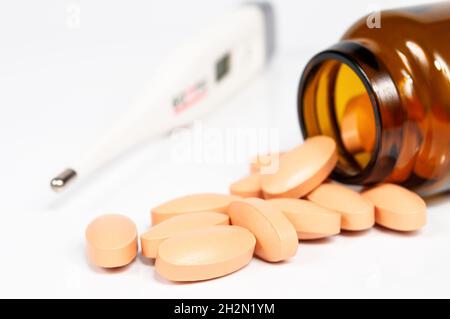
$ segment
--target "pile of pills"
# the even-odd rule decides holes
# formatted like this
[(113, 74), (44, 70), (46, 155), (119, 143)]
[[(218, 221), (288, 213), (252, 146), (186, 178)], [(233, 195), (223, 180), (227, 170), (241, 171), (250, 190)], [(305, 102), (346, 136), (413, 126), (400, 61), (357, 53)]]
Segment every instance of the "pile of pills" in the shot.
[[(293, 257), (297, 251), (299, 240), (314, 240), (339, 234), (341, 230), (360, 231), (371, 228), (375, 223), (395, 231), (415, 231), (426, 224), (426, 204), (418, 195), (400, 186), (392, 184), (383, 184), (358, 192), (339, 184), (333, 183), (327, 179), (337, 163), (337, 152), (334, 140), (325, 136), (317, 136), (308, 139), (301, 145), (286, 153), (261, 156), (252, 161), (250, 175), (230, 185), (230, 194), (194, 194), (171, 200), (152, 209), (152, 227), (140, 236), (142, 257), (155, 259), (155, 269), (163, 277), (171, 281), (184, 282), (212, 279), (232, 273), (246, 266), (254, 256), (269, 262), (279, 262)], [(136, 226), (129, 218), (119, 215), (104, 215), (91, 222), (87, 227), (86, 234), (88, 256), (93, 264), (106, 268), (121, 267), (133, 261), (138, 253), (138, 238)], [(272, 174), (261, 174), (265, 165), (269, 165), (276, 156), (279, 161), (279, 168)]]

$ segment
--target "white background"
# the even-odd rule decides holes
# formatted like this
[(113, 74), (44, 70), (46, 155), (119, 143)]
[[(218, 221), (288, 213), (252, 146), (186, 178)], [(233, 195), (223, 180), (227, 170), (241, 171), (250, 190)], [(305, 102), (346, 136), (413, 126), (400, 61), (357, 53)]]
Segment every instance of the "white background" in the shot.
[[(190, 284), (172, 284), (158, 276), (150, 263), (139, 258), (131, 266), (115, 271), (105, 271), (89, 265), (84, 254), (84, 230), (89, 221), (101, 214), (115, 212), (128, 215), (135, 221), (140, 231), (144, 231), (150, 223), (150, 208), (172, 197), (197, 192), (227, 192), (227, 184), (247, 173), (247, 164), (194, 163), (179, 165), (171, 164), (171, 145), (168, 137), (148, 144), (129, 154), (93, 179), (64, 194), (54, 195), (48, 188), (49, 179), (126, 110), (166, 54), (189, 35), (208, 25), (211, 20), (237, 5), (239, 1), (173, 1), (102, 1), (101, 0), (1, 1), (0, 9), (0, 297), (62, 297), (227, 298), (378, 297), (450, 297), (450, 202), (448, 197), (440, 196), (429, 200), (429, 224), (417, 234), (403, 235), (378, 228), (362, 233), (345, 233), (330, 240), (300, 244), (298, 255), (286, 263), (271, 264), (255, 259), (244, 270), (220, 279)], [(301, 141), (296, 115), (295, 99), (297, 83), (304, 65), (312, 54), (336, 42), (347, 27), (360, 16), (377, 8), (406, 5), (420, 1), (286, 1), (276, 1), (279, 25), (279, 51), (269, 69), (220, 109), (202, 122), (205, 127), (225, 129), (232, 127), (272, 127), (280, 129), (280, 148), (292, 147)], [(80, 8), (80, 25), (68, 17)]]

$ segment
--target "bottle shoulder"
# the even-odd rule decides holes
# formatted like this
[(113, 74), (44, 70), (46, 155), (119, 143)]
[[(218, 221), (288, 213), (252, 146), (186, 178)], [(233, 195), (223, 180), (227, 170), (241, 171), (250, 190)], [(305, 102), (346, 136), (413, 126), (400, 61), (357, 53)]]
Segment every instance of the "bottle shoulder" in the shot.
[(362, 17), (353, 24), (344, 34), (342, 39), (368, 38), (382, 42), (390, 39), (399, 38), (424, 38), (433, 39), (447, 34), (450, 27), (450, 2), (438, 4), (417, 6), (408, 8), (396, 9), (378, 12), (376, 11)]

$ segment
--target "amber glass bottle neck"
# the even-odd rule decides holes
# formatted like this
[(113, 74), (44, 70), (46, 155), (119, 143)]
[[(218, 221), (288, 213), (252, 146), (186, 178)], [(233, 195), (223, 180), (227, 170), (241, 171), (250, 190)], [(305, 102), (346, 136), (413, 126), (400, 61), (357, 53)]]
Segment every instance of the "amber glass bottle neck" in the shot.
[[(310, 109), (315, 107), (315, 98), (307, 97), (318, 90), (311, 87), (319, 82), (315, 80), (324, 64), (330, 61), (337, 61), (350, 67), (363, 83), (369, 96), (373, 108), (376, 131), (376, 136), (374, 148), (366, 165), (358, 171), (350, 171), (338, 166), (333, 174), (333, 178), (344, 183), (359, 184), (369, 184), (383, 181), (392, 171), (398, 155), (395, 150), (399, 150), (402, 145), (393, 145), (401, 142), (397, 139), (390, 138), (390, 136), (398, 134), (401, 129), (403, 116), (400, 98), (396, 86), (384, 64), (369, 47), (358, 41), (342, 41), (313, 57), (306, 66), (298, 90), (298, 112), (301, 129), (305, 138), (313, 135), (324, 134), (317, 127), (313, 128), (306, 122), (311, 120), (307, 115)], [(351, 159), (338, 137), (337, 142), (342, 160)], [(397, 114), (388, 118), (395, 118), (395, 122), (387, 121), (382, 114)], [(335, 125), (335, 130), (339, 130), (338, 125)]]

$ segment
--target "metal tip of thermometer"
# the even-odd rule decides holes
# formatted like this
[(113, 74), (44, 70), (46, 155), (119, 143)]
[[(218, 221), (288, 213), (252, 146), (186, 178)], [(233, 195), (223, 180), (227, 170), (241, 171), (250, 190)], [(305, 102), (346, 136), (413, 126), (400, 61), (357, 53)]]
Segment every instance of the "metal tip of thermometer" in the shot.
[(77, 174), (75, 170), (71, 169), (66, 169), (54, 178), (51, 180), (50, 185), (53, 191), (58, 192), (62, 190), (69, 183), (75, 178)]

